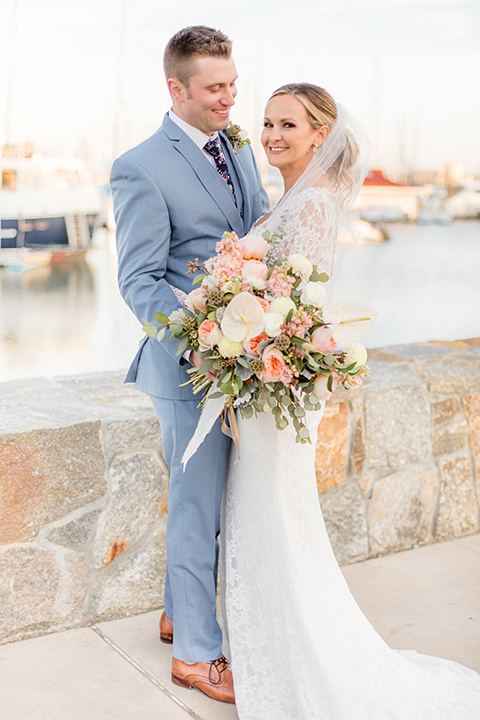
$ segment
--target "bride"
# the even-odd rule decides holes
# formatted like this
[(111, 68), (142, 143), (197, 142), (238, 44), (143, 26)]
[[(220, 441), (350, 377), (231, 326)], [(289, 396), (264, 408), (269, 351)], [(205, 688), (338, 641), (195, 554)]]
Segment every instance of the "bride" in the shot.
[[(230, 466), (223, 501), (223, 595), (227, 655), (231, 660), (239, 720), (478, 720), (480, 716), (480, 676), (459, 664), (415, 653), (390, 649), (365, 618), (351, 594), (333, 554), (321, 513), (314, 472), (315, 444), (297, 445), (292, 428), (277, 432), (272, 414), (262, 413), (255, 418), (240, 420), (241, 461)], [(284, 85), (271, 96), (266, 108), (262, 141), (269, 163), (281, 170), (286, 192), (274, 210), (258, 222), (251, 233), (280, 232), (283, 238), (278, 254), (302, 253), (330, 276), (335, 274), (336, 249), (346, 230), (345, 214), (362, 184), (365, 172), (362, 133), (351, 117), (324, 89), (308, 84)], [(315, 439), (322, 412), (308, 414), (310, 436)]]

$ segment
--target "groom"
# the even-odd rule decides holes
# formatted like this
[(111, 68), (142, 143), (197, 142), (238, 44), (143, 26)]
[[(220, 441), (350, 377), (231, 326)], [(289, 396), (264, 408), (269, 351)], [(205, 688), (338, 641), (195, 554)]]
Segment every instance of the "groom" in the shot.
[[(120, 293), (140, 322), (153, 321), (157, 310), (169, 314), (180, 305), (171, 286), (188, 293), (192, 288), (187, 262), (198, 258), (200, 263), (215, 254), (215, 245), (225, 231), (234, 231), (241, 237), (269, 206), (249, 144), (235, 151), (231, 143), (221, 131), (228, 127), (230, 110), (235, 101), (237, 72), (231, 54), (231, 42), (224, 34), (207, 27), (198, 26), (182, 29), (166, 44), (164, 67), (172, 104), (158, 132), (114, 161), (111, 180), (117, 230)], [(177, 355), (178, 340), (167, 335), (161, 344), (155, 339), (144, 339), (125, 379), (150, 395), (161, 425), (163, 450), (170, 472), (169, 510), (167, 526), (167, 569), (165, 589), (165, 609), (160, 621), (161, 639), (173, 643), (172, 680), (181, 686), (196, 687), (215, 699), (234, 703), (232, 676), (222, 652), (222, 635), (215, 616), (220, 506), (227, 461), (228, 440), (217, 422), (183, 472), (180, 460), (199, 420), (198, 399), (189, 386), (180, 387), (189, 380), (188, 363), (202, 364), (195, 351), (186, 356)]]

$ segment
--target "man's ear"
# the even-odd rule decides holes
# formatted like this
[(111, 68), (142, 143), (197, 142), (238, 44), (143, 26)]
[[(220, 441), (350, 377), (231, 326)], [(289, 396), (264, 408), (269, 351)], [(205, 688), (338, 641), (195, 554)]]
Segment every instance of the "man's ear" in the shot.
[(183, 103), (185, 98), (185, 87), (177, 78), (173, 77), (168, 79), (167, 84), (172, 100), (179, 103)]

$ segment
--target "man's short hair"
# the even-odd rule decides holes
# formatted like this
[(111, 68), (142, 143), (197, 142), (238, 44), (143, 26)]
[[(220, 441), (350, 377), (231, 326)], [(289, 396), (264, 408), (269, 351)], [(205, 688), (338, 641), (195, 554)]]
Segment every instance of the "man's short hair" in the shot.
[(169, 40), (164, 53), (164, 71), (167, 80), (173, 77), (177, 78), (183, 85), (188, 86), (189, 81), (194, 73), (194, 65), (193, 60), (197, 57), (207, 56), (224, 58), (228, 59), (231, 54), (232, 41), (220, 31), (204, 26), (191, 26), (181, 30)]

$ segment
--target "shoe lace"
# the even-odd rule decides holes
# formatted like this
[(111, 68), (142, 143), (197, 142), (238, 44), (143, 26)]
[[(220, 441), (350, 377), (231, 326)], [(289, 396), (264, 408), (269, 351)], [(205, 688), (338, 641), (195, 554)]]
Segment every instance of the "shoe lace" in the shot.
[[(215, 660), (210, 663), (209, 676), (209, 681), (214, 685), (219, 684), (222, 679), (221, 674), (228, 668), (229, 664), (228, 660), (223, 656)], [(215, 668), (216, 674), (214, 671)]]

